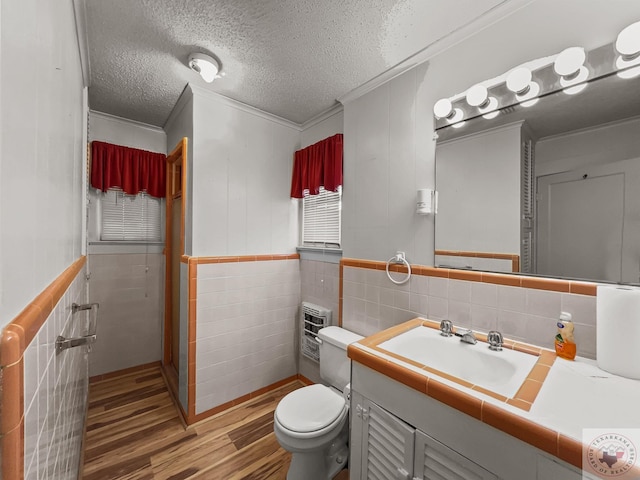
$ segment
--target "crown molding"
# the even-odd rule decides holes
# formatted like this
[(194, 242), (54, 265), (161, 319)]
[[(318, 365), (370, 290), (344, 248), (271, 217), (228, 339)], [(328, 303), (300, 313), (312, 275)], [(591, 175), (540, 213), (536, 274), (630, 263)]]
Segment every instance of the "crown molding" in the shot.
[(165, 130), (163, 128), (145, 123), (134, 120), (129, 119), (106, 113), (93, 110), (90, 109), (89, 112), (90, 116), (100, 117), (106, 120), (119, 122), (123, 123), (132, 124), (138, 127), (146, 129), (158, 133), (165, 133)]
[(303, 131), (308, 129), (335, 115), (343, 112), (344, 108), (342, 104), (339, 103), (335, 105), (308, 120), (301, 124), (301, 130)]
[(346, 94), (338, 98), (339, 102), (344, 105), (355, 100), (417, 66), (422, 64), (468, 38), (474, 35), (498, 21), (510, 15), (536, 0), (506, 0), (489, 10), (480, 16), (455, 30), (440, 38), (416, 53), (379, 75), (352, 90)]
[(86, 88), (90, 86), (90, 67), (89, 56), (88, 39), (86, 25), (86, 6), (84, 0), (73, 0), (73, 6), (76, 31), (76, 35), (83, 79), (83, 84)]
[(188, 86), (194, 94), (201, 96), (206, 97), (224, 105), (229, 106), (236, 109), (259, 117), (298, 131), (302, 130), (301, 124), (299, 124), (278, 116), (264, 111), (257, 108), (201, 87), (189, 83)]

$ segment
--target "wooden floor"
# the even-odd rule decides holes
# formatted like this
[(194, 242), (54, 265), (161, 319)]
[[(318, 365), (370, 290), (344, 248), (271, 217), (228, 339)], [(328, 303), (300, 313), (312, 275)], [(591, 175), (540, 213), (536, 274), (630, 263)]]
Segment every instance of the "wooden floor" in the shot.
[[(280, 447), (273, 432), (273, 413), (278, 402), (284, 395), (302, 386), (296, 382), (266, 394), (186, 429), (182, 425), (159, 368), (155, 368), (90, 384), (89, 409), (85, 442), (83, 480), (143, 479), (168, 480), (197, 479), (248, 480), (285, 479), (291, 455)], [(336, 478), (349, 479), (345, 471)]]

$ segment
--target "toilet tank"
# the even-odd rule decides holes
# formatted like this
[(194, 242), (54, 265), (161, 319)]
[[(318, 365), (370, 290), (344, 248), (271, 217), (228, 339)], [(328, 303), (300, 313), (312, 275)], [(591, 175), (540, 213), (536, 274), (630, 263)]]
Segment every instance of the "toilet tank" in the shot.
[(341, 391), (350, 381), (350, 360), (347, 355), (347, 346), (351, 343), (356, 342), (364, 337), (339, 327), (332, 326), (319, 329), (318, 336), (321, 341), (320, 348), (320, 376), (326, 383)]

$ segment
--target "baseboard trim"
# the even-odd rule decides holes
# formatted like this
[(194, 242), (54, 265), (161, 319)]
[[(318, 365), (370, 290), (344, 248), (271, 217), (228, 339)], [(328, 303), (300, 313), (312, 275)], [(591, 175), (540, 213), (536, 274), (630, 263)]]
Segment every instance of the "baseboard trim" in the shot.
[(187, 424), (191, 426), (195, 423), (197, 423), (214, 416), (222, 413), (230, 409), (238, 406), (248, 401), (277, 389), (288, 384), (298, 381), (307, 384), (314, 384), (310, 380), (303, 376), (296, 374), (264, 387), (222, 404), (186, 419)]

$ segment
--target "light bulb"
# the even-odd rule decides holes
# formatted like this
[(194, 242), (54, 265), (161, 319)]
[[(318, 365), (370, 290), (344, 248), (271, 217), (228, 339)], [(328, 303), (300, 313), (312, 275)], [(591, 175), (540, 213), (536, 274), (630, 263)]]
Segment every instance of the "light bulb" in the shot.
[(506, 81), (507, 88), (515, 93), (516, 100), (524, 107), (528, 107), (534, 105), (538, 100), (537, 96), (540, 94), (540, 85), (532, 81), (532, 73), (528, 68), (522, 67), (518, 67), (509, 74)]
[(615, 45), (616, 50), (627, 60), (629, 60), (640, 54), (640, 21), (632, 24), (623, 29), (618, 36)]
[(194, 53), (189, 58), (189, 67), (200, 74), (205, 82), (210, 83), (217, 78), (220, 67), (217, 61), (213, 58), (207, 55), (198, 53)]
[(554, 71), (559, 75), (565, 78), (569, 79), (579, 74), (580, 71), (584, 65), (586, 58), (586, 54), (584, 48), (580, 47), (569, 47), (559, 54), (554, 62)]
[(586, 58), (586, 54), (584, 48), (580, 47), (569, 47), (561, 52), (557, 57), (554, 63), (554, 70), (560, 77), (559, 83), (563, 88), (563, 92), (567, 94), (575, 94), (580, 92), (586, 88), (587, 84), (585, 83), (589, 76), (589, 69), (584, 65)]
[(517, 94), (523, 95), (530, 89), (530, 85), (532, 80), (532, 75), (531, 71), (527, 68), (523, 67), (519, 67), (510, 72), (507, 78), (506, 83), (507, 88), (511, 91)]
[(468, 104), (473, 107), (482, 107), (486, 106), (489, 102), (488, 89), (483, 85), (477, 85), (472, 86), (467, 92), (466, 99)]
[(447, 120), (450, 124), (459, 122), (463, 119), (464, 115), (463, 111), (462, 110), (458, 108), (454, 108), (452, 112), (452, 114), (447, 117)]
[(616, 67), (620, 70), (617, 74), (618, 77), (626, 79), (635, 77), (640, 75), (640, 21), (628, 26), (620, 32), (617, 38), (615, 46), (616, 50), (620, 54), (616, 60)]
[(434, 105), (433, 110), (434, 114), (438, 119), (447, 118), (453, 114), (453, 109), (452, 102), (448, 99), (443, 98), (437, 101)]
[(488, 101), (486, 106), (478, 109), (481, 114), (483, 114), (483, 118), (487, 119), (491, 119), (497, 117), (499, 113), (498, 106), (498, 100), (494, 97), (488, 97)]

